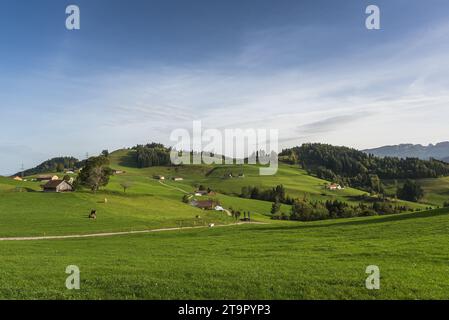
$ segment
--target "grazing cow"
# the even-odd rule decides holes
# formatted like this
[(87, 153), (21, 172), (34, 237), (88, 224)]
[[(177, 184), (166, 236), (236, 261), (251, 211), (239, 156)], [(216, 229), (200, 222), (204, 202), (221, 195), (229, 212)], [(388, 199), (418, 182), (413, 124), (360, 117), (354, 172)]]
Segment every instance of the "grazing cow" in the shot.
[(96, 220), (97, 216), (96, 218), (96, 210), (91, 210), (91, 212), (89, 216), (89, 220), (90, 219)]
[(209, 225), (210, 229), (211, 228), (215, 226), (215, 224), (211, 223)]

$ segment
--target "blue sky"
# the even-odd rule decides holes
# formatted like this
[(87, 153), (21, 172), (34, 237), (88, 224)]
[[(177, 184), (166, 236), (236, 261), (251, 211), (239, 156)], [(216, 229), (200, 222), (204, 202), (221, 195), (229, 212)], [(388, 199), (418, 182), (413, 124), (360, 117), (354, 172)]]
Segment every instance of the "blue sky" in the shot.
[[(448, 139), (449, 85), (449, 2), (441, 0), (426, 1), (394, 0), (385, 1), (215, 0), (189, 0), (131, 1), (105, 0), (73, 1), (49, 0), (34, 1), (0, 0), (0, 174), (10, 174), (19, 170), (22, 162), (27, 168), (54, 156), (72, 155), (82, 159), (87, 151), (91, 154), (152, 141), (169, 142), (170, 131), (177, 128), (191, 128), (193, 120), (202, 120), (206, 128), (279, 128), (281, 147), (316, 141), (361, 148), (400, 143), (433, 143)], [(81, 30), (69, 31), (65, 28), (65, 7), (70, 4), (79, 5), (81, 12)], [(365, 7), (370, 4), (379, 5), (381, 12), (381, 31), (365, 29)]]

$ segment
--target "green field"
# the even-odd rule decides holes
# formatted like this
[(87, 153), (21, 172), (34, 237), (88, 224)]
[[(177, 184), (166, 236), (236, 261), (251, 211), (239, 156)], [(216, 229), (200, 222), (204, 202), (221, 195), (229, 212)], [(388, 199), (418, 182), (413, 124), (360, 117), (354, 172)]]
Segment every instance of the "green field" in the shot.
[[(325, 181), (316, 178), (293, 166), (281, 165), (277, 176), (259, 177), (257, 167), (235, 165), (223, 167), (199, 166), (136, 168), (127, 149), (111, 154), (111, 167), (127, 171), (112, 177), (108, 187), (95, 194), (85, 190), (64, 194), (42, 193), (39, 182), (20, 182), (0, 177), (0, 238), (19, 237), (81, 235), (96, 233), (150, 230), (164, 228), (183, 228), (164, 232), (77, 239), (18, 241), (0, 241), (0, 299), (53, 299), (57, 298), (72, 299), (289, 299), (434, 299), (449, 298), (448, 262), (449, 254), (449, 209), (444, 209), (375, 217), (331, 220), (307, 223), (279, 221), (269, 219), (270, 202), (236, 197), (243, 186), (249, 185), (270, 188), (282, 183), (290, 196), (323, 200), (335, 199), (355, 203), (364, 192), (350, 188), (333, 192), (324, 189)], [(262, 224), (235, 225), (233, 218), (222, 212), (200, 210), (182, 202), (185, 192), (193, 192), (200, 183), (219, 192), (217, 196), (223, 207), (252, 212), (252, 219)], [(432, 179), (422, 183), (428, 192), (425, 204), (400, 203), (418, 209), (441, 204), (448, 190), (448, 179)], [(76, 264), (81, 270), (81, 291), (70, 291), (65, 288), (65, 267)], [(365, 268), (369, 265), (379, 265), (381, 272), (381, 289), (373, 291), (365, 289)], [(169, 177), (180, 176), (184, 181), (161, 183), (153, 178), (155, 174)], [(91, 209), (97, 209), (98, 219), (94, 221), (87, 218)], [(222, 178), (229, 171), (236, 175), (243, 173), (244, 177)], [(124, 193), (121, 182), (129, 182), (132, 186)], [(207, 228), (208, 223), (215, 223), (217, 228)], [(288, 212), (289, 206), (283, 205), (281, 211)], [(193, 230), (185, 227), (202, 227)]]
[[(445, 202), (449, 202), (449, 177), (440, 177), (442, 178), (430, 179), (417, 179), (416, 182), (423, 188), (424, 192), (424, 197), (420, 202), (432, 205), (442, 206)], [(387, 191), (391, 194), (393, 194), (395, 189), (394, 190), (395, 182), (393, 181), (386, 181)], [(401, 186), (404, 181), (398, 180), (396, 185)]]
[[(0, 242), (0, 256), (2, 263), (0, 274), (0, 298), (30, 298), (149, 299), (449, 299), (448, 261), (449, 257), (449, 211), (432, 212), (309, 223), (289, 223), (281, 222), (265, 225), (250, 225), (211, 229), (187, 230), (153, 234), (90, 239), (25, 242)], [(81, 273), (81, 290), (75, 292), (65, 289), (65, 267), (73, 264), (79, 266)], [(381, 289), (372, 291), (365, 288), (365, 268), (369, 265), (378, 265), (381, 272)]]

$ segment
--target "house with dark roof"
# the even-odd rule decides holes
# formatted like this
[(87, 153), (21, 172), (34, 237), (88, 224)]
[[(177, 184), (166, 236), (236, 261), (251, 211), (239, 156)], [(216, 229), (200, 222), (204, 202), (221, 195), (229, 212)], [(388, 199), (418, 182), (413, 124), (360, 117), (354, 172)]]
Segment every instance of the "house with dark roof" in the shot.
[(44, 185), (43, 186), (43, 191), (46, 192), (58, 192), (56, 193), (65, 192), (72, 192), (73, 190), (73, 186), (67, 182), (63, 180), (54, 180), (50, 181)]
[(217, 201), (213, 200), (195, 200), (191, 202), (192, 205), (200, 209), (207, 210), (213, 210), (217, 205)]

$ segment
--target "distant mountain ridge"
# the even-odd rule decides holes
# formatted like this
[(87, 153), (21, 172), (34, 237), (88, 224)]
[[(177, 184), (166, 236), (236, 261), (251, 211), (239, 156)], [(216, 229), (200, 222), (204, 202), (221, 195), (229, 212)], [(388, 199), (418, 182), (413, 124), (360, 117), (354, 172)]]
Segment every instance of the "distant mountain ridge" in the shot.
[(449, 141), (447, 141), (434, 144), (429, 144), (428, 146), (424, 146), (420, 144), (403, 144), (387, 146), (383, 146), (378, 148), (368, 149), (362, 150), (363, 152), (375, 155), (376, 156), (382, 157), (417, 158), (425, 160), (432, 158), (449, 162)]

